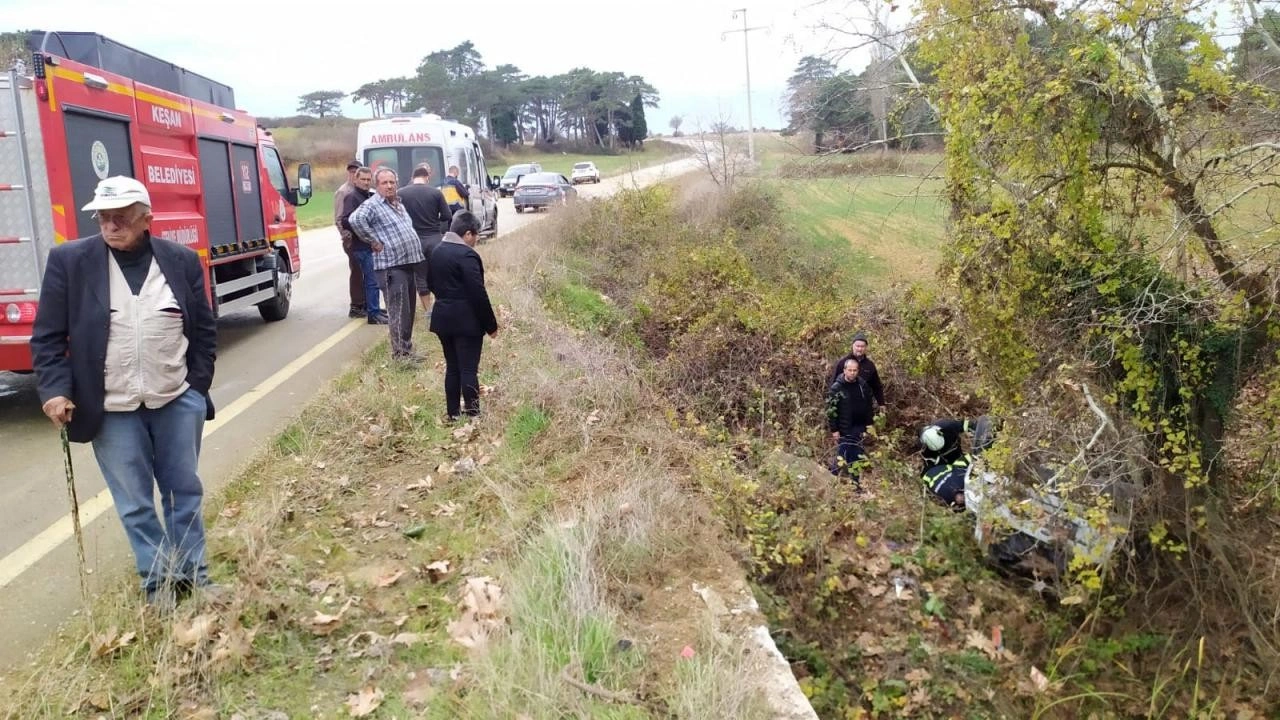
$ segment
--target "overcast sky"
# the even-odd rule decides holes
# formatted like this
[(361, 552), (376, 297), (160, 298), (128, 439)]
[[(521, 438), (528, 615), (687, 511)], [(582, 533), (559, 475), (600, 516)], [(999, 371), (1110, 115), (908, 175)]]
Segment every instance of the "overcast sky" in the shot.
[[(758, 4), (697, 0), (647, 0), (643, 2), (514, 2), (510, 0), (441, 3), (428, 0), (413, 2), (294, 2), (229, 0), (205, 4), (166, 0), (0, 0), (0, 29), (34, 29), (96, 32), (234, 87), (238, 106), (256, 116), (294, 115), (299, 94), (322, 89), (350, 91), (370, 80), (412, 74), (424, 55), (471, 39), (489, 67), (510, 62), (529, 75), (562, 73), (578, 66), (644, 76), (661, 94), (661, 107), (648, 115), (651, 132), (669, 132), (668, 118), (684, 115), (687, 129), (710, 124), (723, 115), (743, 127), (747, 117), (742, 32), (720, 38), (723, 31), (743, 27), (732, 11), (746, 5), (749, 25), (767, 28), (750, 34), (752, 95), (755, 125), (777, 128), (783, 124), (782, 94), (788, 78), (801, 55), (821, 52), (831, 45), (829, 35), (815, 29), (819, 15), (837, 11), (847, 3), (837, 0), (817, 6), (810, 0), (777, 0)], [(349, 104), (343, 111), (351, 117), (369, 116), (368, 106)], [(865, 61), (855, 56), (848, 60), (849, 69), (860, 70)], [(538, 13), (522, 14), (521, 8), (538, 8)]]

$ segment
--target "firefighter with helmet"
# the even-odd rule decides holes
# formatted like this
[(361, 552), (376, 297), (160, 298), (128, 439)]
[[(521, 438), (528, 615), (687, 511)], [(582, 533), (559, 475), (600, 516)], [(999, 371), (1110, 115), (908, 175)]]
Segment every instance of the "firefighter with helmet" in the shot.
[(973, 457), (962, 450), (962, 438), (965, 433), (974, 433), (973, 451), (975, 455), (990, 445), (993, 439), (991, 420), (985, 416), (974, 419), (941, 419), (933, 421), (923, 429), (920, 435), (921, 453), (923, 459), (922, 480), (941, 502), (958, 511), (965, 508), (965, 483), (972, 469)]

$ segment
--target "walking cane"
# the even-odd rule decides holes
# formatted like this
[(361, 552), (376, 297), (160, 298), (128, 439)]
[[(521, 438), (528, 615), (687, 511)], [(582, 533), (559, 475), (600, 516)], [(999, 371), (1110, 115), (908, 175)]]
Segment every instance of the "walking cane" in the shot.
[(86, 615), (91, 613), (90, 595), (88, 586), (85, 554), (82, 529), (80, 521), (79, 509), (74, 477), (74, 472), (67, 429), (64, 425), (61, 430), (61, 438), (64, 456), (64, 467), (71, 510), (72, 519), (77, 548), (79, 579)]

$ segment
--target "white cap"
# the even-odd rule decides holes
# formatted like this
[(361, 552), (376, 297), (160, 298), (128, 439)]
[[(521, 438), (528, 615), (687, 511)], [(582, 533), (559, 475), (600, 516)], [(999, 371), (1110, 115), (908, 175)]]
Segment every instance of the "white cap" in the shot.
[(148, 190), (139, 180), (125, 176), (113, 176), (100, 181), (95, 190), (94, 199), (83, 207), (81, 211), (93, 211), (123, 208), (138, 203), (151, 207), (151, 203)]

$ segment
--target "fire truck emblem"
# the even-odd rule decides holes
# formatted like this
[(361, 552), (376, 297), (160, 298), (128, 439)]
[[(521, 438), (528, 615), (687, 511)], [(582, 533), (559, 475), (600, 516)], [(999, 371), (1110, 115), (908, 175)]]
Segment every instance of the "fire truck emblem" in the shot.
[(91, 161), (92, 167), (96, 175), (100, 180), (104, 180), (108, 177), (109, 171), (109, 156), (105, 144), (99, 140), (95, 140), (91, 147)]

